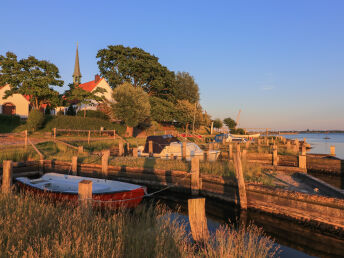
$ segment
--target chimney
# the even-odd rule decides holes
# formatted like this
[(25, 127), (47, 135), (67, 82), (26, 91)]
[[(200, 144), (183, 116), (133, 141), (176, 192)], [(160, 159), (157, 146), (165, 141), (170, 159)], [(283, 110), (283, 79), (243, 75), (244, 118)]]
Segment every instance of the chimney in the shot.
[(101, 79), (99, 75), (97, 73), (95, 76), (95, 83), (96, 83)]

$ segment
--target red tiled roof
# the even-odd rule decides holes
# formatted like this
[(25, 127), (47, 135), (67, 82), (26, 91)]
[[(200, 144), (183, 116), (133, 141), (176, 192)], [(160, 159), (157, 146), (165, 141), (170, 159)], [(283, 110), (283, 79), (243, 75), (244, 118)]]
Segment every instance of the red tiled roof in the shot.
[(95, 80), (90, 81), (79, 85), (79, 87), (86, 91), (90, 92), (94, 91), (93, 90), (99, 83), (103, 78), (100, 78), (96, 83)]

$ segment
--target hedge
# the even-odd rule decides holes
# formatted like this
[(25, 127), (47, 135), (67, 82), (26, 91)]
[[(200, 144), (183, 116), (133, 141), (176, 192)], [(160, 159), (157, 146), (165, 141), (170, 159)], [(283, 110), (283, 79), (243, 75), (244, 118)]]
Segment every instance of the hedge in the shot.
[(20, 117), (17, 115), (8, 115), (0, 114), (0, 133), (7, 133), (12, 132), (15, 128), (21, 124)]
[(121, 134), (125, 132), (125, 126), (124, 126), (120, 124), (115, 124), (105, 120), (97, 118), (93, 118), (85, 117), (87, 118), (76, 116), (57, 116), (51, 120), (46, 123), (44, 130), (46, 131), (50, 131), (54, 128), (63, 129), (86, 130), (99, 130), (101, 126), (102, 127), (106, 130), (115, 130), (119, 133), (121, 133)]

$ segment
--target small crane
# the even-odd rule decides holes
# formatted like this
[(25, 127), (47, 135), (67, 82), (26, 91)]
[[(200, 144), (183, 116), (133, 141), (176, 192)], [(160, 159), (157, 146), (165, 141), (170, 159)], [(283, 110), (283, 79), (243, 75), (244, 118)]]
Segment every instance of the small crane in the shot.
[(240, 109), (236, 118), (236, 123), (235, 130), (237, 128), (239, 121), (240, 117), (241, 109)]

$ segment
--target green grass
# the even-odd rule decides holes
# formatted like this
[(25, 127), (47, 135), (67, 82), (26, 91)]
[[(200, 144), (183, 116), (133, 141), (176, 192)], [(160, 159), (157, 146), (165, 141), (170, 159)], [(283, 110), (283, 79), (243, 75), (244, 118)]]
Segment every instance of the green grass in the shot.
[(111, 211), (107, 210), (100, 212), (95, 210), (91, 212), (77, 207), (72, 207), (65, 203), (53, 203), (41, 198), (28, 195), (8, 195), (0, 194), (0, 257), (7, 257), (268, 257), (277, 254), (278, 249), (269, 237), (264, 236), (261, 230), (254, 226), (242, 227), (238, 230), (227, 226), (220, 227), (203, 246), (195, 246), (189, 240), (189, 236), (185, 229), (186, 224), (176, 220), (169, 210), (162, 206), (141, 205), (132, 211), (125, 210)]
[(12, 148), (0, 149), (0, 160), (1, 164), (4, 160), (11, 160), (15, 162), (20, 161), (24, 161), (37, 159), (39, 158), (35, 151), (31, 148), (33, 147), (29, 147), (26, 149), (23, 147), (16, 147)]

